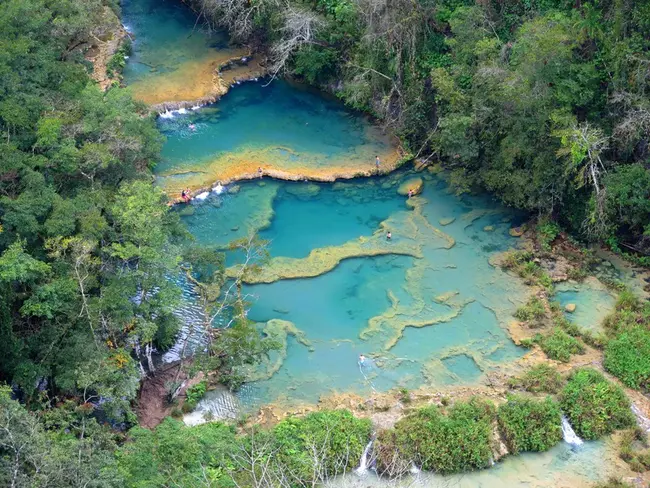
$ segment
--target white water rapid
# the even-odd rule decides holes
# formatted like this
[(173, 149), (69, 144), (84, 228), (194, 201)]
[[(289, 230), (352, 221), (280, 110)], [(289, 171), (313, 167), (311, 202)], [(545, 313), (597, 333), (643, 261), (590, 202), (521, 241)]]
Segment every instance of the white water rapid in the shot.
[(564, 441), (571, 445), (578, 446), (583, 444), (583, 441), (577, 435), (574, 431), (570, 424), (568, 420), (565, 416), (562, 416), (562, 429), (563, 437)]
[(368, 456), (372, 448), (373, 440), (371, 440), (366, 446), (361, 457), (359, 467), (354, 471), (361, 476), (366, 474), (368, 470)]

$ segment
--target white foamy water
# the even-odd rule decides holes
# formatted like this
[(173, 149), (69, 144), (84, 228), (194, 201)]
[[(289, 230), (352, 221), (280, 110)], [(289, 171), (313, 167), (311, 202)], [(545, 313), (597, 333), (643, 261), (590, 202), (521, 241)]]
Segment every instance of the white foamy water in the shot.
[(195, 196), (195, 199), (200, 200), (204, 200), (209, 196), (209, 192), (206, 191), (206, 192), (199, 193), (199, 194)]
[(216, 186), (212, 188), (212, 191), (218, 195), (220, 195), (225, 191), (225, 187), (220, 184), (217, 184)]
[(368, 470), (368, 456), (372, 447), (373, 441), (371, 440), (366, 446), (361, 457), (359, 467), (354, 471), (359, 475), (365, 475)]
[(583, 442), (574, 431), (568, 420), (565, 416), (562, 416), (562, 429), (563, 437), (564, 441), (571, 445), (578, 446), (583, 444)]

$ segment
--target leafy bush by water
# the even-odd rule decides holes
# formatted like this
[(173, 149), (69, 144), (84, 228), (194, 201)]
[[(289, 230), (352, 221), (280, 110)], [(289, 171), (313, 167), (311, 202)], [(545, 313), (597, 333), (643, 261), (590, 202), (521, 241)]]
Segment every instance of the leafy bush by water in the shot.
[(616, 376), (627, 386), (631, 388), (648, 390), (650, 383), (650, 332), (645, 326), (637, 325), (622, 333), (608, 342), (605, 348), (604, 367), (610, 372)]
[(554, 394), (559, 392), (564, 385), (564, 381), (556, 369), (549, 365), (545, 364), (540, 364), (531, 368), (520, 377), (510, 379), (510, 386), (516, 388), (520, 388), (533, 393), (549, 393)]
[(545, 400), (538, 400), (514, 395), (509, 397), (507, 402), (498, 408), (498, 421), (500, 430), (503, 435), (510, 452), (516, 454), (522, 451), (546, 451), (562, 440), (561, 415), (559, 403), (548, 396)]
[(204, 380), (191, 387), (186, 390), (186, 400), (185, 404), (190, 410), (194, 409), (200, 400), (204, 397), (207, 390), (207, 381)]
[(592, 369), (587, 368), (574, 371), (561, 394), (560, 401), (563, 410), (569, 419), (576, 433), (581, 437), (589, 440), (596, 439), (615, 430), (629, 427), (635, 425), (635, 419), (630, 409), (630, 402), (620, 387), (607, 380), (601, 373)]
[(380, 433), (376, 444), (377, 462), (379, 471), (389, 474), (402, 474), (404, 466), (410, 466), (411, 461), (423, 469), (445, 474), (484, 468), (489, 466), (491, 457), (492, 423), (495, 417), (495, 409), (492, 403), (475, 398), (468, 402), (459, 402), (450, 408), (446, 416), (440, 408), (432, 406), (419, 409), (414, 413), (396, 423), (394, 428)]
[(308, 482), (315, 478), (315, 473), (329, 477), (355, 468), (370, 438), (372, 428), (370, 420), (355, 418), (347, 409), (312, 413), (303, 418), (293, 417), (280, 422), (273, 430), (274, 456), (285, 472), (290, 473), (296, 482)]
[(209, 486), (222, 487), (230, 487), (234, 486), (230, 473), (234, 466), (230, 455), (236, 447), (235, 429), (220, 423), (212, 423), (190, 428), (179, 421), (167, 417), (155, 430), (137, 427), (129, 431), (129, 441), (122, 446), (117, 453), (119, 468), (124, 478), (124, 487), (153, 488), (163, 486), (195, 486), (198, 479), (205, 480)]
[(544, 317), (546, 313), (543, 301), (535, 296), (530, 298), (527, 304), (517, 309), (515, 313), (516, 318), (522, 321), (530, 321), (536, 319), (540, 319)]
[(552, 332), (544, 335), (538, 334), (535, 336), (534, 340), (541, 348), (549, 358), (563, 362), (568, 362), (573, 354), (580, 354), (584, 353), (584, 347), (577, 338), (572, 337), (560, 328), (556, 327)]

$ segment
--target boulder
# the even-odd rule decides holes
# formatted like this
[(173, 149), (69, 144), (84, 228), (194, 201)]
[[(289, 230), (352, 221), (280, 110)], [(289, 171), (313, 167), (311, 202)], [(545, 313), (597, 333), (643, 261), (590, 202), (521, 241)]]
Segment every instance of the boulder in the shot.
[(516, 237), (521, 237), (524, 233), (524, 228), (522, 227), (512, 227), (514, 228), (510, 228), (509, 233), (511, 236)]
[(238, 185), (234, 185), (230, 187), (229, 187), (227, 191), (228, 194), (236, 194), (240, 191), (241, 187)]
[(568, 303), (565, 307), (565, 311), (569, 313), (573, 313), (576, 309), (576, 304), (572, 303)]
[(455, 217), (450, 217), (448, 218), (442, 218), (439, 220), (439, 224), (442, 226), (446, 226), (454, 222), (455, 221)]
[(412, 178), (406, 181), (399, 186), (397, 191), (399, 195), (407, 196), (410, 190), (412, 190), (413, 194), (416, 195), (422, 192), (424, 184), (423, 179), (418, 177), (416, 178)]
[(493, 232), (495, 228), (491, 225), (488, 225), (483, 228), (483, 230), (486, 232)]

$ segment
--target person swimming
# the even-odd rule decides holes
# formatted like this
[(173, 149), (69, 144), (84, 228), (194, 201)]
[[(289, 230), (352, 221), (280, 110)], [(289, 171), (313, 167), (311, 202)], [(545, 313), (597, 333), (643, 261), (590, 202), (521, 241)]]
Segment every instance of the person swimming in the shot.
[(363, 364), (364, 363), (366, 358), (365, 357), (363, 354), (360, 354), (359, 357), (359, 364)]
[(392, 233), (389, 231), (386, 236), (387, 240), (391, 240), (392, 238)]
[(196, 125), (194, 124), (189, 124), (189, 126), (188, 126), (191, 131), (195, 131), (196, 129)]

